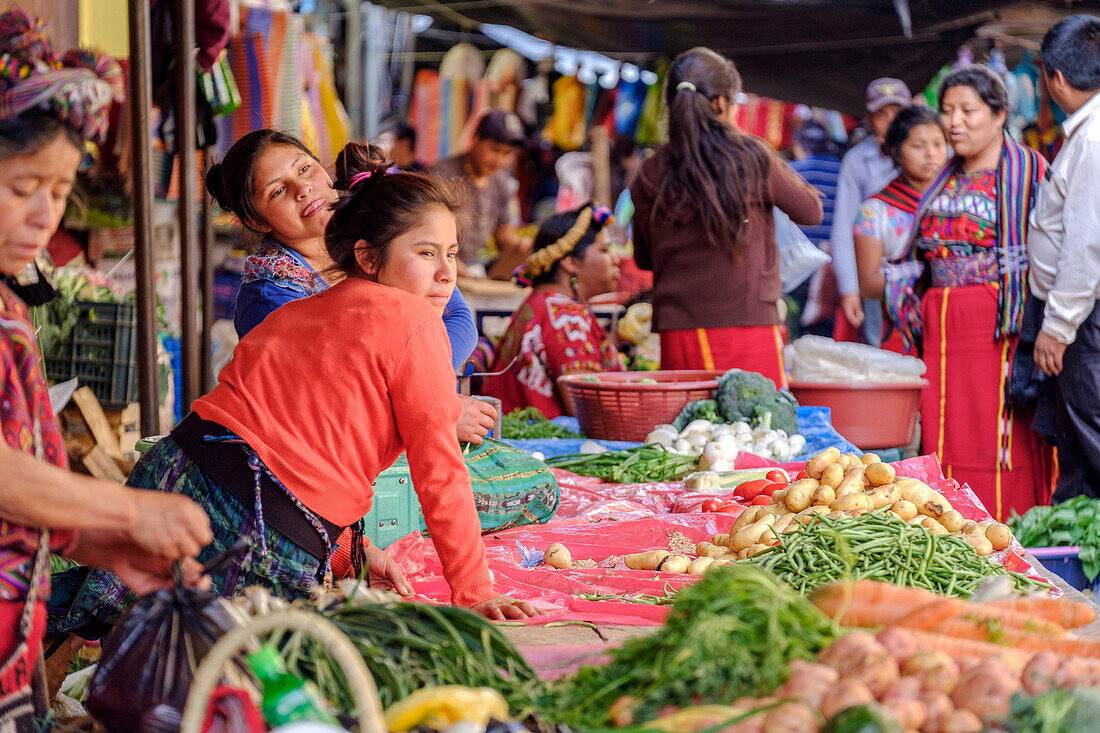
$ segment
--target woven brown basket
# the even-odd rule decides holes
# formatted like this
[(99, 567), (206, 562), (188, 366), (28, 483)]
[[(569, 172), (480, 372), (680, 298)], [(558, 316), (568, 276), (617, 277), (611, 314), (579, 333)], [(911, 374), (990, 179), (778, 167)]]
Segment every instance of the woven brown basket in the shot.
[[(717, 379), (723, 372), (715, 370), (668, 370), (662, 371), (614, 372), (597, 374), (599, 382), (590, 380), (592, 375), (582, 374), (564, 375), (557, 382), (564, 385), (582, 430), (588, 437), (596, 439), (642, 442), (657, 424), (670, 423), (689, 401), (711, 398), (717, 387)], [(643, 379), (653, 379), (656, 383), (638, 383)]]

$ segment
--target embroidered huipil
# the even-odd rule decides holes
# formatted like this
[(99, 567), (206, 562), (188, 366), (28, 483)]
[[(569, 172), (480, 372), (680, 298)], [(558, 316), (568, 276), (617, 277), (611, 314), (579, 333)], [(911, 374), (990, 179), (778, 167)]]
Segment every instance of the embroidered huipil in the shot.
[(502, 375), (486, 378), (483, 389), (486, 394), (499, 398), (505, 413), (517, 408), (534, 406), (549, 418), (560, 416), (564, 411), (555, 389), (555, 379), (570, 372), (602, 372), (623, 370), (622, 361), (604, 329), (586, 306), (563, 295), (536, 292), (531, 294), (517, 310), (497, 349), (492, 371), (501, 371), (516, 357), (516, 363)]
[(997, 255), (997, 173), (991, 169), (968, 174), (960, 171), (947, 180), (943, 188), (930, 202), (920, 221), (915, 246), (923, 259), (927, 261), (931, 269), (932, 287), (951, 287), (998, 280), (999, 274)]
[[(5, 285), (0, 282), (0, 379), (0, 430), (6, 445), (63, 469), (67, 464), (64, 443), (51, 407), (37, 347), (25, 304)], [(12, 523), (0, 517), (0, 601), (22, 601), (28, 590), (28, 578), (38, 544), (39, 530)], [(51, 549), (58, 552), (69, 546), (76, 537), (73, 531), (56, 530), (51, 533)], [(49, 579), (47, 574), (40, 581), (45, 594)]]

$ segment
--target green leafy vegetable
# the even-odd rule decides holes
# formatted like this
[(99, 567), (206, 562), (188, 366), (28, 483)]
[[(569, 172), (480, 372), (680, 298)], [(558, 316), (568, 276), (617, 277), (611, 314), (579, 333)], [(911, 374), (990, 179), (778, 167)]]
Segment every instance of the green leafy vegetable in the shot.
[(534, 439), (557, 438), (577, 439), (584, 438), (583, 434), (555, 424), (549, 420), (535, 406), (525, 408), (518, 408), (502, 417), (502, 427), (503, 437), (511, 439)]
[(1077, 546), (1085, 575), (1091, 584), (1100, 574), (1100, 500), (1081, 495), (1054, 506), (1035, 506), (1020, 517), (1014, 512), (1008, 523), (1013, 528), (1013, 533), (1024, 547), (1060, 547)]
[(1100, 692), (1089, 688), (1072, 689), (1054, 689), (1035, 697), (1028, 697), (1017, 693), (1013, 698), (1009, 718), (1002, 722), (1003, 729), (1012, 733), (1061, 733), (1065, 731), (1078, 731), (1095, 730), (1097, 722), (1100, 718)]
[(735, 369), (731, 369), (719, 377), (716, 398), (719, 410), (727, 423), (742, 421), (754, 425), (770, 414), (771, 429), (782, 430), (791, 435), (798, 433), (797, 402), (787, 390), (778, 390), (772, 380), (758, 373)]
[(696, 469), (696, 456), (686, 456), (671, 452), (659, 444), (648, 444), (622, 450), (591, 454), (575, 454), (553, 457), (546, 460), (548, 465), (582, 475), (595, 477), (617, 483), (640, 483), (678, 480)]
[(653, 635), (632, 639), (612, 653), (612, 661), (607, 666), (582, 668), (574, 677), (556, 685), (544, 700), (543, 709), (551, 719), (587, 731), (608, 724), (611, 704), (623, 695), (638, 701), (635, 720), (651, 720), (665, 705), (686, 706), (713, 702), (727, 704), (743, 695), (771, 692), (788, 677), (787, 662), (796, 658), (811, 659), (834, 639), (839, 629), (813, 605), (765, 573), (748, 566), (724, 566), (708, 572), (699, 582), (678, 592), (664, 627)]
[(689, 401), (671, 424), (676, 430), (681, 431), (692, 421), (698, 419), (705, 419), (715, 423), (725, 423), (724, 419), (719, 412), (717, 402), (713, 399)]

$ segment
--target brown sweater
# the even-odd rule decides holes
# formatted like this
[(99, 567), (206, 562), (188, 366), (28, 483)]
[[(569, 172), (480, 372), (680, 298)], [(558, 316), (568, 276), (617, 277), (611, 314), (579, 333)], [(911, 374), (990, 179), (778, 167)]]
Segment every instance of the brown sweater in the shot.
[(750, 207), (747, 242), (736, 259), (726, 248), (705, 238), (698, 208), (691, 200), (675, 202), (670, 211), (665, 205), (650, 221), (659, 181), (667, 173), (667, 157), (663, 148), (643, 164), (630, 190), (635, 210), (633, 221), (634, 258), (641, 269), (654, 271), (653, 324), (656, 331), (779, 324), (776, 303), (782, 295), (778, 254), (772, 206), (777, 206), (798, 225), (820, 224), (824, 212), (819, 194), (775, 155), (771, 155), (771, 165), (763, 199)]

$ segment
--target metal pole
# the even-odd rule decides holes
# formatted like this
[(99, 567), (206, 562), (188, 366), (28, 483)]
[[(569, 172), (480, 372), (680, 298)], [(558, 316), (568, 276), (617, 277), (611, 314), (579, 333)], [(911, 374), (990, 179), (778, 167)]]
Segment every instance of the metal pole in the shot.
[[(201, 388), (204, 393), (214, 387), (214, 377), (212, 369), (212, 327), (214, 319), (214, 272), (213, 253), (214, 241), (213, 210), (211, 197), (204, 189), (202, 196), (202, 238), (201, 245), (202, 323), (200, 352), (201, 370)], [(212, 164), (213, 148), (209, 147), (204, 149), (204, 172)]]
[(344, 93), (347, 104), (348, 117), (351, 121), (353, 138), (362, 137), (368, 129), (365, 123), (363, 101), (363, 59), (362, 52), (363, 44), (361, 0), (345, 0), (345, 76)]
[(137, 345), (140, 428), (145, 436), (159, 433), (159, 393), (157, 381), (157, 348), (152, 214), (153, 202), (153, 188), (151, 168), (151, 92), (149, 48), (150, 36), (149, 3), (145, 0), (129, 0), (129, 96), (132, 152), (133, 194), (135, 240), (134, 244), (137, 305)]
[(181, 256), (181, 337), (182, 397), (181, 414), (187, 414), (192, 402), (202, 394), (200, 384), (200, 349), (197, 319), (199, 315), (200, 255), (198, 240), (196, 202), (197, 197), (195, 79), (195, 0), (175, 0), (176, 67), (176, 147), (180, 168), (178, 214)]

